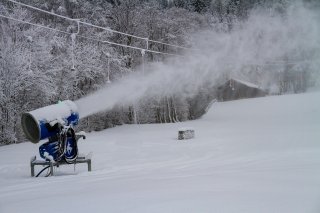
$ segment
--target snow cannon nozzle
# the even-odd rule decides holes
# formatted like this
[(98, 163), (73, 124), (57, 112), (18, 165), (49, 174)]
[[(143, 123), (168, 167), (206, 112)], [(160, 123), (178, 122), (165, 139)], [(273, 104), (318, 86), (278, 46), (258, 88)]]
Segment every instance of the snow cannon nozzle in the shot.
[(44, 107), (28, 112), (22, 114), (21, 122), (22, 128), (28, 140), (29, 140), (33, 143), (37, 143), (41, 140), (57, 135), (60, 131), (61, 126), (74, 126), (78, 124), (79, 119), (79, 115), (77, 107), (75, 103), (69, 100), (65, 100), (55, 104)]

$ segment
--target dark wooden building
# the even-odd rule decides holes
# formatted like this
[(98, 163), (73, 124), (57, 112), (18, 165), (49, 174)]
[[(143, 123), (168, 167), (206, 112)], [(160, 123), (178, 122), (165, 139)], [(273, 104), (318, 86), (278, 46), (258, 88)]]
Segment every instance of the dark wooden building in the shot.
[(227, 101), (240, 99), (251, 98), (266, 96), (267, 92), (263, 90), (256, 85), (251, 83), (236, 79), (231, 79), (227, 81), (226, 81), (223, 85), (219, 86), (217, 92), (217, 96), (219, 101)]

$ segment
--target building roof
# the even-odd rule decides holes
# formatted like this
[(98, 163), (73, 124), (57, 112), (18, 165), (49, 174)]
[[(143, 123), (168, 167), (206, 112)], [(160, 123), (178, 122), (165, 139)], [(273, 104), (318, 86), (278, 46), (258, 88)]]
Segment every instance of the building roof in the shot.
[(258, 85), (254, 84), (253, 83), (238, 79), (234, 78), (229, 79), (232, 80), (233, 80), (245, 85), (249, 87), (260, 89), (261, 89)]

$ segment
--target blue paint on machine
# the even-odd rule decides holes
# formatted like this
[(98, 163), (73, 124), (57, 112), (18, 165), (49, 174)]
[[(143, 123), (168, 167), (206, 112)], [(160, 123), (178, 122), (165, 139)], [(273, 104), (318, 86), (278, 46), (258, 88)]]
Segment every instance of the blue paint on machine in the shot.
[(59, 162), (63, 160), (64, 161), (68, 163), (72, 163), (77, 158), (78, 154), (78, 150), (77, 143), (74, 131), (72, 128), (66, 128), (68, 129), (63, 128), (62, 133), (60, 132), (57, 134), (61, 134), (57, 137), (53, 137), (47, 142), (43, 144), (39, 147), (39, 151), (40, 155), (43, 159), (50, 160), (58, 161)]
[[(38, 140), (42, 140), (54, 136), (59, 133), (60, 130), (54, 126), (52, 128), (50, 125), (46, 120), (42, 120), (37, 123), (39, 123), (40, 135), (40, 139)], [(75, 126), (78, 124), (79, 120), (79, 114), (76, 112), (72, 112), (71, 115), (65, 118), (62, 118), (65, 124), (63, 125), (66, 126)]]

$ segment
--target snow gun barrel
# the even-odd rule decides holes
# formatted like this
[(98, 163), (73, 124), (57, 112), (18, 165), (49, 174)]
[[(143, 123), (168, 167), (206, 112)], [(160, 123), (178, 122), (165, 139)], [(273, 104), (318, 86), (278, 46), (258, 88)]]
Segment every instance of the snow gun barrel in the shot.
[(74, 126), (78, 124), (79, 119), (79, 115), (77, 107), (75, 103), (69, 100), (66, 100), (55, 104), (44, 107), (28, 112), (22, 114), (21, 122), (23, 130), (25, 134), (27, 139), (33, 143), (37, 143), (41, 140), (54, 136), (61, 130), (58, 128), (59, 124), (67, 126)]

